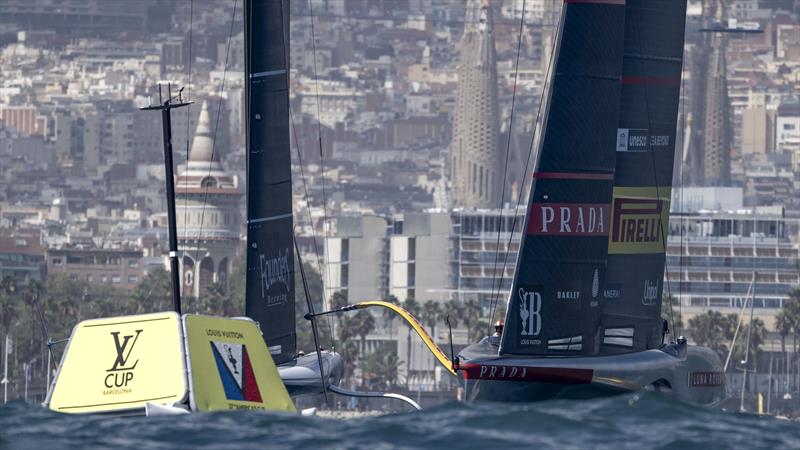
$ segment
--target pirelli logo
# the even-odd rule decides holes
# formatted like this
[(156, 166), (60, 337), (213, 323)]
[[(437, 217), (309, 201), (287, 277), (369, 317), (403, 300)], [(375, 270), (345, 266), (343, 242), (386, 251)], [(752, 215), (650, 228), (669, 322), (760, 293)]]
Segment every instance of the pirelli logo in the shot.
[(667, 228), (669, 217), (669, 202), (670, 188), (645, 187), (645, 188), (614, 188), (611, 216), (611, 227), (609, 235), (609, 254), (631, 254), (664, 253), (664, 238), (663, 233)]

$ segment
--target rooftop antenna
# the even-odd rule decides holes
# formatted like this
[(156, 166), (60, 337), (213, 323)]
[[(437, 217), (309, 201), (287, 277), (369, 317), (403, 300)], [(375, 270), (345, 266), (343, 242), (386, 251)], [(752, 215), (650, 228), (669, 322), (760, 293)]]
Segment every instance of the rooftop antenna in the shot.
[(177, 234), (175, 206), (175, 198), (171, 132), (171, 109), (187, 106), (193, 103), (182, 101), (182, 87), (175, 97), (171, 95), (171, 84), (167, 83), (167, 100), (162, 100), (162, 85), (159, 83), (159, 104), (140, 108), (142, 110), (160, 110), (162, 114), (162, 124), (164, 159), (166, 174), (165, 179), (167, 194), (169, 237), (169, 249), (170, 269), (172, 281), (173, 308), (176, 313), (181, 314), (180, 284), (178, 255)]

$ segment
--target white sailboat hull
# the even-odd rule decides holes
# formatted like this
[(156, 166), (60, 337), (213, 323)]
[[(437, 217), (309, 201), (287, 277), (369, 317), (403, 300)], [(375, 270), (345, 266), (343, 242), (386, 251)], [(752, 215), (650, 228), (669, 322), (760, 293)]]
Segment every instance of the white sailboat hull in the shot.
[(322, 382), (323, 376), (327, 385), (338, 385), (342, 372), (342, 359), (339, 354), (331, 351), (321, 351), (321, 356), (323, 367), (320, 371), (319, 361), (316, 353), (307, 354), (289, 362), (278, 366), (278, 372), (289, 393), (293, 397), (310, 394), (320, 394), (324, 392)]

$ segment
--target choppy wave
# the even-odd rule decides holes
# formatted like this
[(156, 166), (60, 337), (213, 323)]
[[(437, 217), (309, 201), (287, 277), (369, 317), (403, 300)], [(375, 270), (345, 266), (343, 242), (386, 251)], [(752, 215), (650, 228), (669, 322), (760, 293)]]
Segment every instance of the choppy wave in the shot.
[(154, 417), (71, 416), (52, 413), (37, 406), (16, 402), (0, 408), (0, 447), (18, 449), (65, 449), (106, 448), (143, 450), (185, 448), (222, 450), (227, 449), (302, 448), (392, 449), (399, 448), (473, 448), (577, 449), (596, 448), (631, 449), (653, 448), (657, 449), (800, 448), (800, 423), (753, 415), (707, 410), (678, 403), (657, 394), (644, 393), (589, 401), (555, 401), (526, 405), (449, 403), (420, 412), (392, 414), (347, 420), (245, 411)]

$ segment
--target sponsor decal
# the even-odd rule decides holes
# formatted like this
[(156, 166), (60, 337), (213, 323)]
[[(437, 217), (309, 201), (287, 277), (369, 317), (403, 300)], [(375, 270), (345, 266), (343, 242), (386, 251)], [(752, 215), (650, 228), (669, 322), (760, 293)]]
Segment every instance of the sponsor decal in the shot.
[(556, 288), (554, 291), (554, 296), (556, 300), (569, 301), (578, 301), (581, 299), (583, 290), (581, 281), (577, 280), (574, 280), (569, 282), (567, 286)]
[(611, 213), (611, 230), (609, 234), (609, 254), (631, 254), (664, 253), (664, 241), (662, 231), (668, 222), (669, 206), (668, 197), (670, 193), (670, 188), (615, 188)]
[(580, 290), (556, 290), (556, 300), (579, 300), (581, 294)]
[(725, 376), (723, 372), (706, 371), (708, 372), (689, 372), (689, 387), (709, 387), (724, 386), (725, 382)]
[(594, 307), (598, 305), (597, 298), (599, 291), (599, 269), (594, 269), (591, 289), (592, 299), (590, 306)]
[(234, 400), (261, 403), (262, 399), (246, 346), (242, 344), (214, 341), (210, 341), (211, 347), (225, 395), (228, 400)]
[(270, 306), (287, 303), (288, 297), (288, 292), (291, 281), (289, 254), (289, 248), (278, 251), (277, 255), (267, 257), (264, 253), (259, 255), (259, 262), (262, 298), (265, 300), (266, 306)]
[(120, 339), (120, 332), (109, 332), (112, 337), (116, 353), (116, 357), (110, 369), (105, 371), (109, 373), (105, 376), (104, 383), (105, 387), (109, 389), (103, 394), (130, 393), (129, 384), (134, 379), (134, 370), (140, 360), (131, 361), (131, 355), (138, 339), (143, 330), (138, 328), (134, 334), (124, 336)]
[(618, 130), (616, 151), (621, 152), (644, 152), (650, 149), (667, 148), (670, 146), (670, 135), (650, 135), (648, 129), (636, 129), (622, 128)]
[[(538, 336), (541, 330), (542, 323), (541, 319), (542, 295), (542, 290), (540, 286), (528, 288), (521, 287), (518, 291), (519, 305), (519, 316), (521, 321), (520, 336)], [(541, 344), (540, 339), (520, 338), (520, 345), (536, 345)]]
[(603, 290), (603, 298), (607, 300), (617, 300), (621, 299), (621, 295), (622, 285), (618, 283), (608, 283)]
[(469, 364), (462, 364), (460, 367), (465, 379), (505, 381), (531, 381), (558, 383), (579, 384), (586, 384), (591, 382), (593, 374), (591, 369), (560, 368), (546, 367), (536, 367), (493, 365)]
[(642, 304), (646, 306), (652, 306), (656, 304), (658, 297), (659, 281), (645, 280), (644, 284), (644, 288), (642, 300)]
[(608, 234), (609, 204), (578, 204), (556, 203), (533, 203), (531, 209), (527, 232), (530, 235), (590, 236), (600, 236)]

